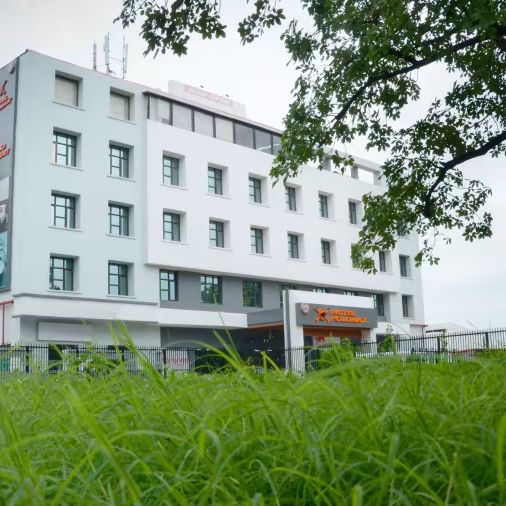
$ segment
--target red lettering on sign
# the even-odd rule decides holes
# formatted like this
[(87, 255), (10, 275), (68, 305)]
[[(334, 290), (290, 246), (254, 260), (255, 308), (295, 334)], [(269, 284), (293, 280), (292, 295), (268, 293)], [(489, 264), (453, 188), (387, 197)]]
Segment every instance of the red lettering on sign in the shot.
[(1, 159), (9, 155), (11, 150), (12, 149), (8, 148), (6, 144), (2, 144), (4, 145), (0, 145), (0, 159)]
[(6, 79), (0, 88), (0, 110), (4, 109), (6, 107), (12, 102), (12, 98), (7, 96), (7, 89), (6, 89), (8, 81)]
[(8, 82), (9, 81), (5, 80), (0, 89), (0, 96), (8, 95), (7, 94), (6, 87)]

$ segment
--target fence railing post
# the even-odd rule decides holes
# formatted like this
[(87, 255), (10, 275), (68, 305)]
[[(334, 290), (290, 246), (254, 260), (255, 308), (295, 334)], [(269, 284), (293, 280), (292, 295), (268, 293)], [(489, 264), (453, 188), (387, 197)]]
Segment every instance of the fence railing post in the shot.
[(488, 351), (489, 347), (489, 333), (487, 332), (485, 332), (485, 347)]

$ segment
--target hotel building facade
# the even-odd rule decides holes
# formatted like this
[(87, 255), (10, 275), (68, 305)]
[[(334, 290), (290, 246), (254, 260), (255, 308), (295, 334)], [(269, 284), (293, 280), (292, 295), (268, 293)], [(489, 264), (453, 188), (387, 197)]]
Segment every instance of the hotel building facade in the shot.
[(299, 176), (273, 185), (268, 173), (280, 145), (280, 132), (245, 118), (244, 106), (229, 99), (172, 81), (166, 92), (122, 80), (30, 51), (0, 69), (0, 298), (2, 309), (4, 343), (52, 342), (112, 344), (109, 322), (124, 321), (136, 345), (184, 346), (195, 341), (216, 343), (213, 331), (228, 328), (239, 348), (262, 349), (263, 345), (293, 346), (324, 341), (330, 336), (375, 341), (390, 322), (395, 332), (412, 333), (424, 322), (421, 276), (412, 260), (419, 249), (415, 234), (400, 237), (395, 249), (377, 254), (378, 273), (372, 276), (353, 267), (350, 252), (361, 228), (362, 194), (383, 192), (378, 164), (359, 159), (348, 175), (334, 171), (330, 164), (320, 171), (313, 167), (303, 167)]

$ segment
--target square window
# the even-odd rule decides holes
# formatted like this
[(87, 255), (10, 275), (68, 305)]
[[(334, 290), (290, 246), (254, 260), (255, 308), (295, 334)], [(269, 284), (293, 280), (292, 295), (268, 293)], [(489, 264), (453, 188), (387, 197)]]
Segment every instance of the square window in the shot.
[(251, 242), (251, 252), (257, 254), (264, 254), (264, 244), (263, 229), (252, 227), (250, 228)]
[(216, 138), (229, 142), (233, 142), (234, 135), (233, 122), (227, 119), (222, 118), (218, 117), (215, 117)]
[(159, 270), (159, 278), (160, 282), (159, 286), (160, 290), (160, 301), (174, 301), (178, 300), (178, 284), (177, 273), (173, 271), (163, 270)]
[(292, 211), (297, 211), (296, 193), (296, 189), (293, 187), (285, 185), (285, 191), (286, 209)]
[(172, 103), (172, 125), (176, 127), (191, 131), (193, 130), (192, 125), (192, 109), (188, 107), (174, 103)]
[(299, 236), (295, 234), (290, 234), (289, 232), (288, 237), (288, 257), (291, 258), (295, 259), (299, 259)]
[(406, 295), (402, 295), (402, 311), (403, 317), (412, 317), (413, 315), (412, 302), (412, 296)]
[(124, 264), (116, 263), (109, 262), (108, 267), (108, 291), (109, 295), (113, 295), (128, 296), (128, 265)]
[(52, 214), (52, 226), (73, 229), (75, 228), (76, 204), (76, 198), (74, 197), (53, 193), (52, 196), (51, 210)]
[(130, 97), (122, 94), (111, 91), (110, 94), (110, 115), (115, 118), (126, 120), (130, 120)]
[(55, 99), (59, 102), (77, 107), (78, 105), (78, 98), (79, 82), (76, 80), (58, 75), (55, 75)]
[(410, 276), (410, 272), (409, 257), (404, 255), (399, 255), (399, 259), (400, 275), (402, 277), (408, 277)]
[(201, 303), (218, 304), (222, 304), (222, 284), (221, 277), (217, 276), (209, 275), (202, 275), (200, 280), (201, 288)]
[(115, 204), (109, 204), (109, 234), (113, 235), (124, 236), (129, 236), (129, 207)]
[(382, 294), (372, 294), (374, 304), (374, 308), (377, 310), (378, 316), (383, 317), (385, 316), (384, 301), (384, 295)]
[(180, 186), (180, 170), (179, 166), (180, 164), (180, 159), (168, 156), (163, 156), (163, 183), (174, 186)]
[(210, 167), (208, 167), (208, 192), (212, 194), (223, 195), (223, 172), (221, 169)]
[(331, 264), (331, 249), (330, 242), (326, 240), (321, 240), (321, 247), (322, 263), (325, 264)]
[(68, 166), (72, 167), (76, 167), (76, 154), (77, 138), (75, 135), (65, 134), (61, 132), (55, 131), (53, 133), (53, 151), (52, 162), (56, 164)]
[(249, 179), (249, 199), (251, 202), (260, 203), (262, 202), (261, 179), (250, 176)]
[(328, 204), (328, 199), (327, 195), (319, 194), (319, 211), (320, 217), (324, 218), (328, 218), (329, 217)]
[(260, 281), (248, 280), (243, 280), (243, 306), (248, 307), (262, 307), (262, 285)]
[(379, 268), (380, 272), (387, 272), (386, 261), (386, 252), (384, 251), (379, 251)]
[(214, 127), (213, 116), (199, 111), (194, 111), (194, 132), (211, 137), (214, 137)]
[(349, 223), (352, 224), (356, 225), (357, 223), (357, 203), (352, 201), (348, 201), (349, 211)]
[(235, 131), (235, 143), (239, 145), (251, 148), (254, 148), (254, 141), (253, 128), (239, 123), (234, 123)]
[(181, 240), (181, 215), (177, 213), (169, 212), (163, 212), (163, 239), (171, 241), (180, 242)]
[(114, 145), (110, 145), (110, 151), (109, 155), (110, 159), (109, 171), (109, 175), (117, 177), (125, 178), (129, 178), (129, 148)]
[(211, 247), (224, 248), (224, 223), (220, 221), (210, 220), (209, 223), (209, 243)]
[(73, 291), (74, 287), (74, 259), (72, 258), (55, 256), (50, 256), (49, 286), (51, 290)]

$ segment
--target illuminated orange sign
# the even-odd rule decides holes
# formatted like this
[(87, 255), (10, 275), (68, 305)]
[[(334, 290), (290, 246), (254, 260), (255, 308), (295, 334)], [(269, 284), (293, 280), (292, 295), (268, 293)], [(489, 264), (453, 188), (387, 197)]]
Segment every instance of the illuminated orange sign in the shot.
[(0, 144), (0, 159), (1, 159), (9, 155), (11, 150), (12, 149), (8, 148), (6, 144), (2, 144), (1, 146)]
[(316, 316), (314, 319), (315, 323), (321, 322), (332, 323), (330, 322), (351, 323), (360, 323), (364, 324), (368, 322), (368, 317), (359, 317), (354, 310), (333, 309), (327, 308), (322, 308), (317, 306), (313, 306), (313, 310), (316, 312)]
[(12, 98), (7, 96), (7, 91), (6, 89), (8, 81), (6, 79), (0, 88), (0, 110), (4, 109), (6, 107), (12, 102)]

